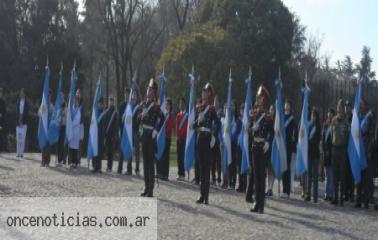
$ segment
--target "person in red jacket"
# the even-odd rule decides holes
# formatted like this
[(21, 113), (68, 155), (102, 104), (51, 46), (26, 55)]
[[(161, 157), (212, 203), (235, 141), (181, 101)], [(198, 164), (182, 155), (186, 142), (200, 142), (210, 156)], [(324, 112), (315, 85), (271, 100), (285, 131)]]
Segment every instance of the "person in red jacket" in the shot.
[(176, 116), (176, 130), (177, 142), (176, 140), (177, 146), (177, 165), (178, 169), (177, 180), (180, 181), (184, 181), (185, 179), (184, 160), (185, 156), (186, 134), (187, 134), (188, 114), (186, 110), (186, 106), (184, 98), (179, 99), (179, 111), (177, 115)]
[(162, 157), (162, 161), (160, 165), (160, 173), (159, 173), (161, 180), (163, 180), (167, 181), (169, 176), (169, 170), (170, 154), (171, 138), (172, 130), (173, 126), (174, 116), (172, 113), (172, 100), (168, 97), (166, 106), (167, 110), (167, 115), (166, 117), (168, 118), (166, 126), (166, 143), (163, 155)]

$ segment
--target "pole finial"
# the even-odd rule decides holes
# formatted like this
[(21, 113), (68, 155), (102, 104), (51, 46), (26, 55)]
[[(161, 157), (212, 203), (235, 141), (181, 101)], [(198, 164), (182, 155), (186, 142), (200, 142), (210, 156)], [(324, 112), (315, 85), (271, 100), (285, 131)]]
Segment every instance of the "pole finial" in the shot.
[(46, 67), (49, 67), (49, 58), (47, 54), (46, 59)]

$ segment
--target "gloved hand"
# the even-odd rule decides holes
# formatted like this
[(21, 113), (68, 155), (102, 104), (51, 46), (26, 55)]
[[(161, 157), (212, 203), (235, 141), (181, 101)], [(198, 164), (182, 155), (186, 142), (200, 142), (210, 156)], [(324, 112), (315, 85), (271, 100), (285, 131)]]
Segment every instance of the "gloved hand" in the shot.
[(265, 152), (266, 154), (269, 149), (270, 145), (268, 142), (267, 142), (266, 141), (263, 147), (264, 154)]
[(211, 136), (210, 147), (211, 149), (215, 146), (216, 140), (214, 136), (213, 135)]
[(158, 134), (157, 130), (154, 129), (152, 133), (152, 138), (155, 139)]
[(254, 131), (257, 131), (259, 128), (260, 127), (259, 124), (254, 124), (252, 127), (253, 132)]

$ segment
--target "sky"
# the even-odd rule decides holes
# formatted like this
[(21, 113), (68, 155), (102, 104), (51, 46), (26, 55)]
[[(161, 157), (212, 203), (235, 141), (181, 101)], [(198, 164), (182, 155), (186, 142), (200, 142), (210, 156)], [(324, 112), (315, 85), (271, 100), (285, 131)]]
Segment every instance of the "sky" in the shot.
[(285, 5), (300, 18), (302, 24), (307, 26), (307, 33), (314, 36), (318, 37), (322, 40), (321, 53), (331, 56), (331, 62), (334, 63), (340, 59), (344, 59), (345, 55), (349, 55), (355, 64), (359, 62), (361, 58), (361, 52), (364, 45), (370, 47), (370, 52), (373, 59), (372, 70), (378, 74), (378, 0), (282, 0)]
[[(320, 38), (322, 42), (321, 53), (331, 57), (331, 63), (335, 63), (338, 60), (342, 60), (347, 54), (351, 57), (353, 62), (356, 64), (360, 61), (362, 48), (365, 45), (371, 48), (371, 57), (373, 58), (372, 69), (378, 74), (378, 0), (282, 0), (285, 5), (300, 18), (302, 24), (306, 26), (308, 34)], [(76, 0), (80, 4), (79, 9), (83, 10), (82, 0)]]

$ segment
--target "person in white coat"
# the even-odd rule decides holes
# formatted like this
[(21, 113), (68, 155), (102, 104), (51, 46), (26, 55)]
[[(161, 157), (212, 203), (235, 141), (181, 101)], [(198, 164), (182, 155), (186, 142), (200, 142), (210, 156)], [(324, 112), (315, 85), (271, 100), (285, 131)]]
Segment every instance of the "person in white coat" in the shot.
[(72, 133), (71, 138), (69, 142), (69, 149), (71, 160), (72, 163), (71, 168), (77, 168), (77, 167), (79, 163), (79, 155), (80, 143), (82, 139), (82, 112), (81, 97), (80, 92), (81, 91), (77, 90), (75, 98), (74, 106), (73, 106), (71, 115), (72, 121)]
[(26, 97), (24, 88), (20, 88), (20, 97), (17, 103), (17, 110), (16, 108), (17, 120), (18, 120), (16, 128), (17, 152), (17, 157), (21, 157), (22, 158), (24, 153), (25, 147), (25, 142), (27, 130), (28, 112), (29, 107), (28, 106), (28, 102), (26, 101)]

